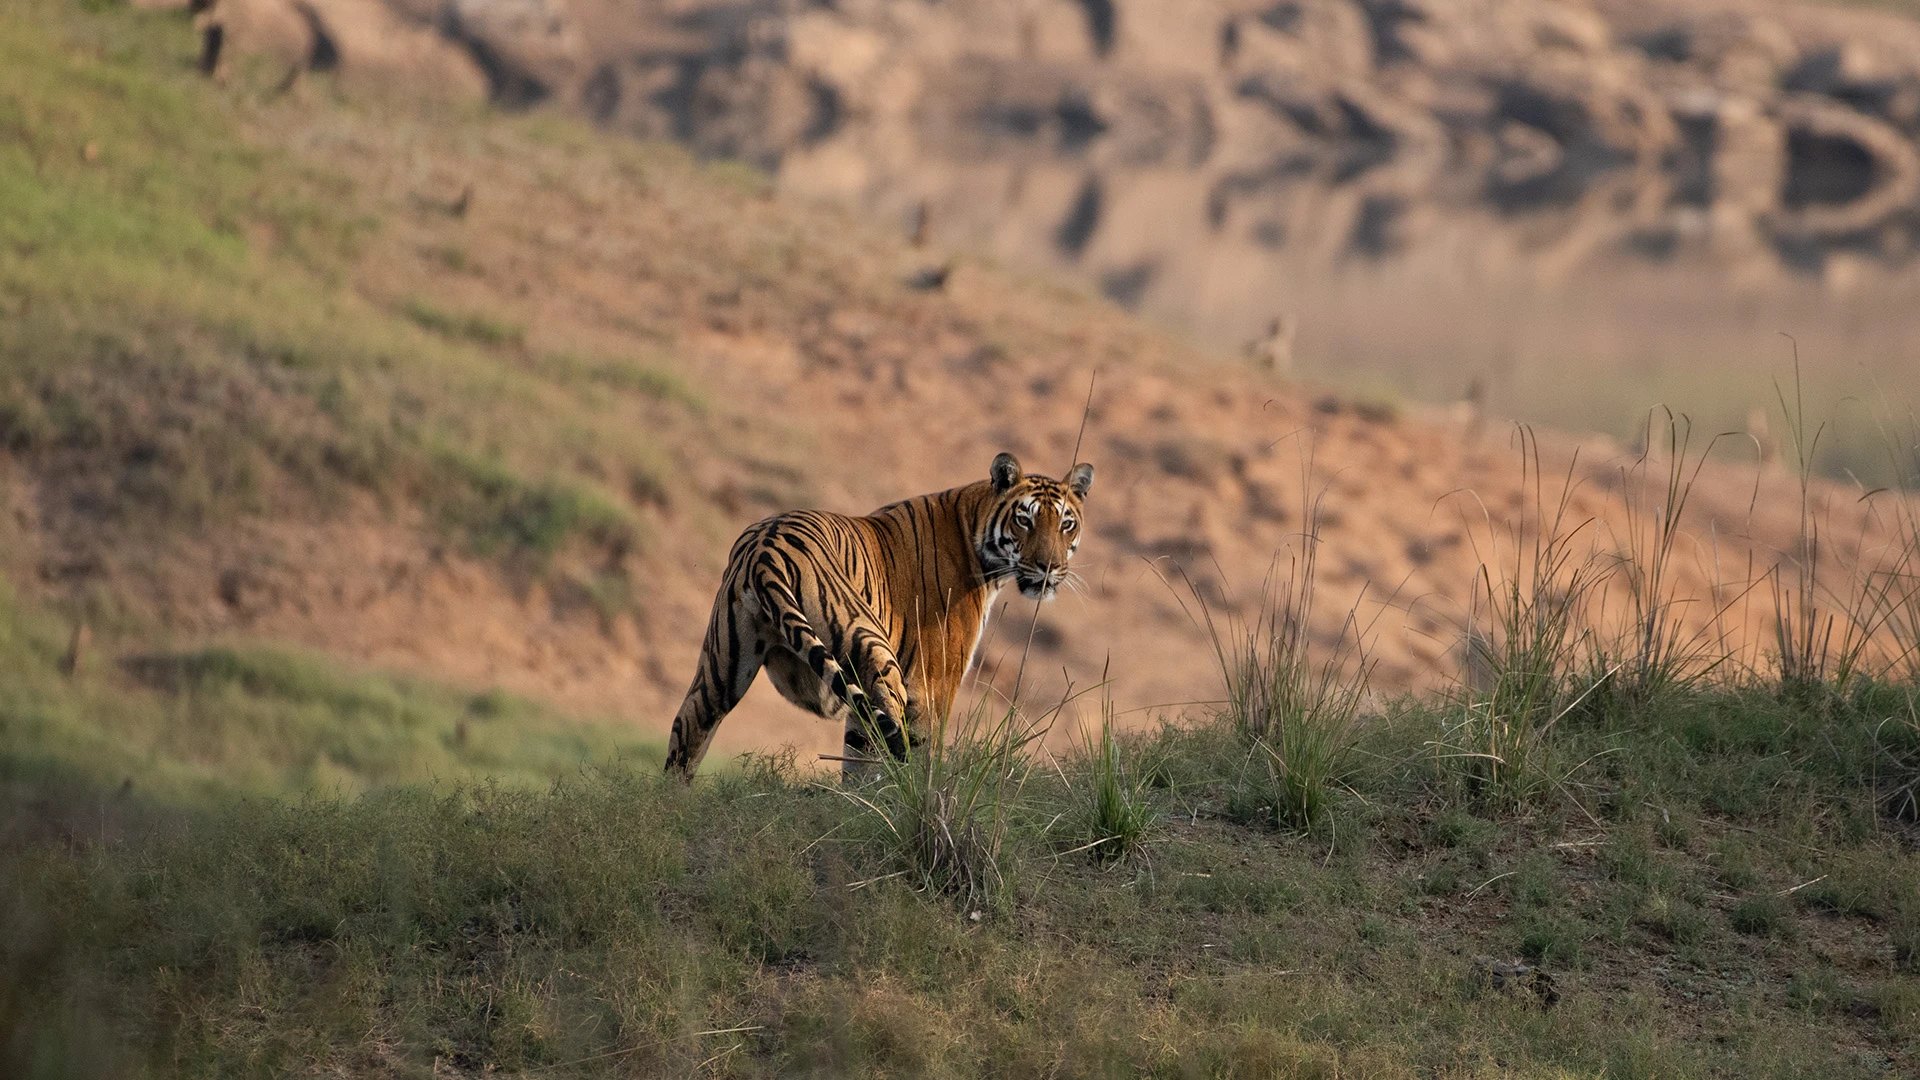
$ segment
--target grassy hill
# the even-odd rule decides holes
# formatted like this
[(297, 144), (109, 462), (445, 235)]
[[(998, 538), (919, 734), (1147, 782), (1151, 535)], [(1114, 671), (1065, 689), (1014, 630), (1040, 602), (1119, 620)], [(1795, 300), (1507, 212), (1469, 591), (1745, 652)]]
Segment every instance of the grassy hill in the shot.
[[(635, 412), (698, 410), (701, 399), (680, 380), (628, 358), (524, 351), (519, 328), (502, 320), (440, 308), (424, 297), (373, 298), (348, 273), (363, 245), (383, 227), (349, 177), (307, 167), (249, 135), (272, 116), (257, 85), (226, 92), (190, 76), (193, 37), (185, 18), (34, 2), (0, 20), (0, 339), (0, 445), (5, 455), (0, 564), (35, 588), (0, 595), (0, 655), (8, 671), (0, 720), (9, 779), (82, 771), (88, 779), (174, 794), (206, 788), (267, 793), (482, 775), (537, 783), (614, 751), (658, 755), (657, 740), (565, 719), (506, 693), (451, 691), (240, 638), (234, 646), (170, 646), (172, 620), (101, 577), (108, 559), (135, 581), (206, 572), (223, 537), (254, 522), (416, 521), (456, 552), (491, 561), (521, 581), (565, 582), (588, 604), (614, 610), (625, 602), (618, 555), (642, 542), (633, 491), (664, 493), (670, 484)], [(68, 676), (55, 673), (77, 624), (93, 644)], [(586, 409), (579, 396), (622, 399)]]
[[(10, 209), (1, 229), (0, 443), (63, 481), (52, 492), (91, 527), (186, 532), (239, 517), (335, 514), (357, 497), (420, 506), (478, 552), (550, 555), (578, 535), (603, 545), (633, 542), (624, 488), (664, 482), (644, 474), (601, 481), (540, 465), (599, 449), (644, 467), (649, 446), (625, 416), (591, 416), (568, 391), (568, 383), (614, 385), (643, 400), (699, 404), (681, 382), (630, 359), (558, 353), (523, 356), (524, 329), (501, 317), (443, 309), (427, 297), (383, 298), (348, 275), (360, 250), (390, 227), (348, 172), (320, 170), (250, 136), (276, 119), (259, 86), (228, 93), (186, 77), (193, 36), (179, 16), (126, 13), (76, 19), (64, 4), (34, 3), (9, 12), (0, 68), (1, 194)], [(427, 116), (413, 122), (477, 125), (476, 117)], [(517, 420), (512, 440), (497, 432)]]
[[(272, 573), (231, 553), (297, 526), (331, 543), (358, 530), (415, 544), (601, 629), (655, 602), (635, 584), (682, 535), (709, 547), (733, 522), (824, 482), (789, 465), (798, 437), (732, 411), (740, 385), (704, 383), (680, 320), (746, 337), (796, 324), (852, 325), (806, 359), (907, 381), (843, 342), (882, 336), (830, 306), (845, 295), (943, 345), (957, 370), (1010, 379), (1010, 352), (1125, 353), (1148, 335), (1073, 296), (965, 268), (1032, 307), (1020, 318), (934, 308), (873, 265), (830, 253), (819, 218), (789, 228), (757, 177), (552, 122), (334, 99), (326, 82), (200, 81), (186, 20), (101, 5), (27, 0), (0, 13), (0, 562), (0, 1004), (0, 1072), (10, 1076), (457, 1075), (1884, 1077), (1920, 1070), (1920, 710), (1899, 673), (1690, 662), (1639, 683), (1590, 667), (1537, 591), (1503, 640), (1552, 638), (1543, 652), (1494, 652), (1488, 678), (1451, 696), (1379, 698), (1264, 641), (1222, 663), (1232, 707), (1058, 752), (1025, 737), (1048, 710), (982, 717), (946, 751), (843, 790), (789, 758), (755, 758), (687, 788), (658, 779), (654, 736), (511, 692), (387, 670), (321, 646), (351, 636), (347, 614), (295, 645), (200, 616), (194, 602), (244, 612)], [(616, 183), (653, 192), (651, 244), (600, 248), (573, 220), (511, 219), (519, 247), (459, 224), (502, 188), (582, 202)], [(542, 285), (539, 246), (624, 265), (642, 284), (616, 295)], [(1212, 468), (1198, 444), (1162, 442), (1149, 453), (1194, 485)], [(445, 169), (447, 143), (523, 180), (520, 188)], [(285, 605), (337, 603), (319, 586)]]

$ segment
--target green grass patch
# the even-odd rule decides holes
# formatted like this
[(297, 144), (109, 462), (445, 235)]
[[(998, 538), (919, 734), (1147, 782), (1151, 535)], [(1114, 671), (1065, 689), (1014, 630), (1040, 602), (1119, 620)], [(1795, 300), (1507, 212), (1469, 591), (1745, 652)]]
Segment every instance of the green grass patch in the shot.
[(706, 400), (681, 377), (664, 368), (635, 361), (597, 358), (562, 352), (549, 354), (541, 360), (542, 367), (558, 379), (586, 382), (618, 391), (637, 394), (653, 400), (678, 404), (696, 413), (706, 410)]
[(475, 313), (450, 312), (420, 299), (411, 299), (402, 306), (402, 313), (415, 324), (433, 333), (495, 347), (524, 345), (525, 326)]
[[(1016, 748), (950, 760), (914, 794), (866, 786), (838, 795), (774, 758), (685, 787), (644, 768), (576, 771), (549, 788), (457, 783), (204, 807), (74, 845), (11, 841), (0, 890), (14, 917), (5, 943), (10, 1048), (61, 1075), (100, 1069), (170, 1075), (358, 1068), (377, 1054), (389, 1069), (593, 1076), (611, 1059), (639, 1075), (836, 1073), (989, 1076), (1027, 1073), (1183, 1075), (1199, 1061), (1216, 1075), (1429, 1075), (1470, 1060), (1501, 1063), (1498, 1075), (1605, 1075), (1629, 1065), (1644, 1075), (1874, 1077), (1913, 1059), (1912, 975), (1894, 965), (1884, 919), (1854, 914), (1857, 956), (1776, 933), (1756, 953), (1751, 929), (1714, 931), (1712, 864), (1655, 843), (1651, 825), (1625, 825), (1603, 859), (1585, 853), (1587, 817), (1550, 801), (1488, 820), (1433, 812), (1423, 754), (1355, 781), (1376, 812), (1338, 818), (1361, 842), (1233, 824), (1224, 776), (1190, 791), (1142, 789), (1162, 812), (1184, 796), (1198, 812), (1163, 816), (1164, 843), (1150, 861), (1107, 867), (1062, 851), (1057, 822), (1101, 767), (1098, 749), (1030, 771)], [(417, 704), (403, 689), (330, 676), (283, 657), (214, 650), (136, 663), (144, 692), (297, 703), (391, 724)], [(1422, 890), (1413, 871), (1429, 851), (1459, 856), (1477, 843), (1496, 867), (1452, 897), (1457, 923)], [(1551, 973), (1557, 1001), (1485, 983), (1480, 955), (1523, 960)], [(1889, 884), (1913, 872), (1913, 857), (1823, 831), (1814, 838), (1837, 859), (1885, 858)], [(524, 725), (523, 703), (470, 696), (453, 702), (466, 714)], [(924, 850), (907, 841), (920, 826), (973, 834), (972, 847)], [(1219, 734), (1202, 727), (1163, 737), (1194, 740), (1202, 762)], [(1662, 1003), (1683, 994), (1706, 1033)], [(970, 783), (984, 784), (971, 818), (959, 812)], [(1794, 859), (1790, 844), (1762, 843), (1769, 858)], [(1748, 817), (1767, 841), (1782, 827)]]
[[(1503, 1075), (1763, 1076), (1773, 1069), (1832, 1079), (1897, 1074), (1914, 1055), (1912, 931), (1920, 866), (1894, 820), (1861, 831), (1839, 809), (1875, 805), (1873, 759), (1838, 756), (1872, 712), (1775, 715), (1775, 698), (1699, 688), (1703, 707), (1766, 709), (1784, 735), (1688, 744), (1680, 711), (1630, 715), (1636, 733), (1570, 726), (1554, 733), (1568, 759), (1616, 745), (1554, 795), (1503, 807), (1465, 798), (1424, 749), (1457, 716), (1455, 703), (1404, 700), (1354, 726), (1356, 767), (1316, 827), (1279, 833), (1232, 810), (1245, 741), (1230, 714), (1036, 760), (1018, 717), (840, 793), (774, 757), (685, 786), (659, 778), (657, 748), (620, 741), (500, 692), (474, 695), (255, 647), (95, 654), (64, 676), (62, 625), (8, 598), (0, 624), (5, 791), (32, 810), (0, 832), (0, 1053), (12, 1073), (157, 1076), (364, 1069), (595, 1076), (612, 1060), (633, 1073), (1060, 1075), (1341, 1072), (1410, 1077), (1498, 1061)], [(1794, 787), (1735, 816), (1708, 807), (1700, 778), (1735, 775), (1782, 754), (1806, 756)], [(1551, 976), (1557, 1000), (1487, 984), (1483, 957), (1533, 964)], [(1150, 855), (1103, 862), (1066, 840), (1136, 823)], [(1634, 812), (1609, 822), (1579, 801), (1626, 783), (1642, 789)]]
[(591, 763), (626, 757), (644, 762), (660, 757), (659, 741), (569, 718), (503, 693), (470, 694), (409, 678), (353, 671), (317, 656), (260, 647), (217, 647), (179, 652), (116, 653), (103, 645), (84, 656), (72, 675), (61, 673), (68, 642), (61, 622), (0, 594), (0, 759), (0, 781), (32, 788), (127, 790), (170, 803), (231, 794), (348, 793), (407, 783), (488, 779), (510, 786), (541, 786)]
[(542, 559), (554, 555), (573, 537), (582, 536), (602, 547), (628, 549), (639, 537), (628, 513), (608, 498), (576, 483), (531, 483), (494, 462), (448, 452), (441, 460), (444, 473), (454, 481), (450, 494), (439, 500), (450, 523), (467, 537), (474, 551), (483, 555), (528, 554)]
[(1110, 702), (1103, 709), (1101, 727), (1097, 735), (1090, 734), (1080, 756), (1086, 767), (1078, 781), (1067, 781), (1077, 801), (1066, 836), (1072, 852), (1088, 852), (1096, 862), (1110, 866), (1142, 853), (1157, 813), (1145, 781), (1140, 778), (1114, 727)]
[(1792, 926), (1792, 908), (1777, 894), (1761, 893), (1740, 900), (1729, 909), (1728, 918), (1733, 929), (1743, 934), (1764, 937), (1784, 937), (1790, 933)]

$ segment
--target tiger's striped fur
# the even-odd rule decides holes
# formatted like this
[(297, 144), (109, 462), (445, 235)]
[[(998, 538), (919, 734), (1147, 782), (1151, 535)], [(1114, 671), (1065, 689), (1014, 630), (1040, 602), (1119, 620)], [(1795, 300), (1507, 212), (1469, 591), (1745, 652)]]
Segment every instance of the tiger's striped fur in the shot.
[(849, 757), (869, 749), (868, 730), (876, 731), (896, 758), (926, 734), (926, 723), (948, 713), (981, 639), (992, 598), (1009, 579), (1027, 596), (1048, 599), (1066, 578), (1069, 560), (1080, 542), (1082, 504), (1093, 477), (1092, 465), (1078, 463), (1063, 481), (1025, 473), (1011, 453), (995, 457), (988, 480), (891, 504), (861, 518), (810, 510), (782, 514), (752, 525), (735, 541), (714, 605), (694, 679), (673, 724), (665, 769), (690, 777), (704, 755), (719, 723), (739, 702), (763, 666), (782, 697), (819, 716), (843, 722)]

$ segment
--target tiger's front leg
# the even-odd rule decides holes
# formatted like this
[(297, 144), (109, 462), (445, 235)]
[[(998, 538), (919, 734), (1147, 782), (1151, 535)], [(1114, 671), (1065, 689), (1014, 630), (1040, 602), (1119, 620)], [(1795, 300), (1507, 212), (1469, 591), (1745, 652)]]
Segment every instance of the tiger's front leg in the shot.
[(872, 749), (873, 736), (877, 736), (896, 760), (905, 760), (909, 745), (910, 704), (896, 655), (884, 636), (871, 627), (860, 627), (849, 636), (849, 658), (857, 681), (867, 691), (863, 696), (849, 696), (845, 735), (849, 756), (863, 756)]
[(966, 673), (965, 666), (949, 663), (937, 665), (925, 664), (918, 669), (908, 696), (907, 708), (908, 743), (915, 747), (941, 737), (947, 728), (960, 686)]

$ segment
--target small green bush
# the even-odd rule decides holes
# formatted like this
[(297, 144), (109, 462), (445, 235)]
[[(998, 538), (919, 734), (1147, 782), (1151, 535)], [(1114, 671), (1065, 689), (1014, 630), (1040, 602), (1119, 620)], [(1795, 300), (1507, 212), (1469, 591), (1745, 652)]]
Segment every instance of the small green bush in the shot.
[(1790, 905), (1776, 893), (1758, 893), (1742, 899), (1734, 904), (1728, 911), (1729, 923), (1737, 932), (1751, 936), (1781, 938), (1790, 936), (1792, 929)]
[(1157, 815), (1144, 781), (1135, 777), (1126, 765), (1114, 731), (1110, 704), (1103, 712), (1100, 731), (1083, 750), (1079, 772), (1080, 783), (1072, 789), (1076, 805), (1070, 837), (1074, 850), (1087, 850), (1097, 862), (1112, 865), (1140, 852)]
[(1679, 945), (1695, 944), (1704, 939), (1708, 929), (1707, 919), (1697, 906), (1661, 890), (1654, 890), (1643, 900), (1638, 918), (1641, 924), (1658, 935)]
[(402, 313), (418, 326), (434, 333), (493, 347), (511, 346), (518, 347), (525, 343), (525, 327), (479, 314), (449, 312), (423, 300), (413, 299), (402, 305)]
[(1558, 916), (1536, 915), (1524, 919), (1519, 926), (1518, 953), (1526, 959), (1545, 966), (1564, 968), (1577, 967), (1583, 962), (1585, 955), (1586, 931), (1577, 921)]

